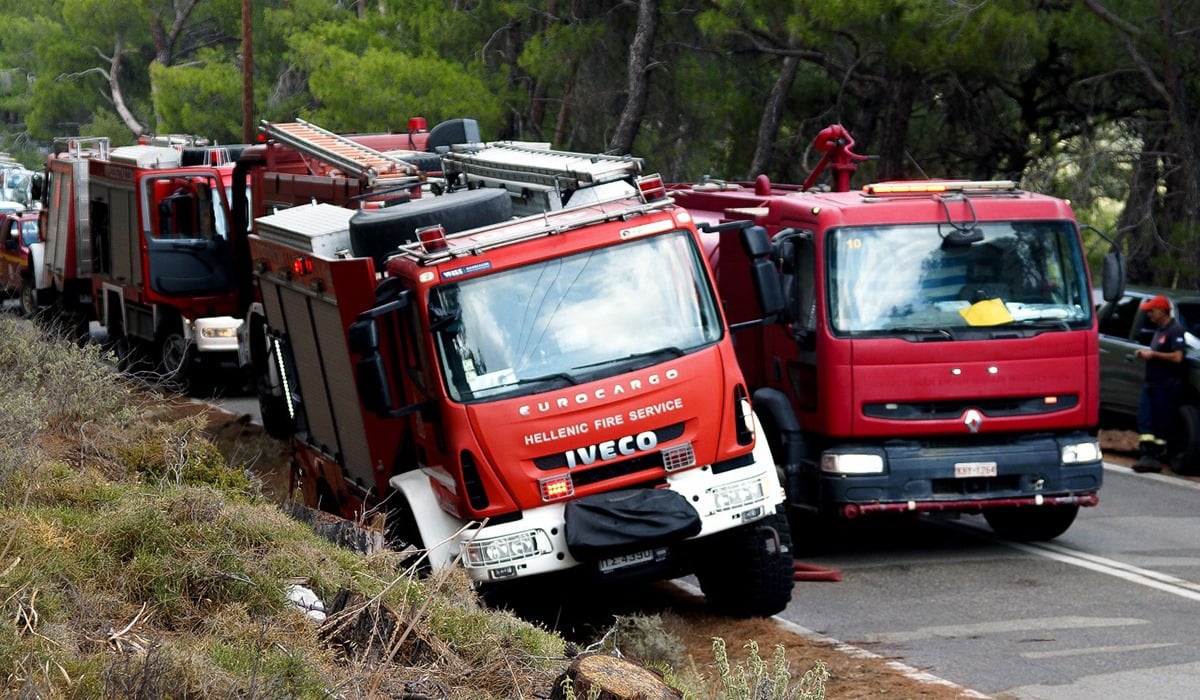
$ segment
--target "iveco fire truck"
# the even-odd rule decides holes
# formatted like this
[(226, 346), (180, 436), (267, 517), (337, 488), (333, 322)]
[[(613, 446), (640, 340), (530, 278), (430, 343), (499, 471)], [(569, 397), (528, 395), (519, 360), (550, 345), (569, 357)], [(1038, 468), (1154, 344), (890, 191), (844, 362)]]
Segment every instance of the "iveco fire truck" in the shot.
[[(726, 235), (709, 235), (710, 256), (718, 275), (718, 293), (733, 324), (747, 324), (736, 340), (739, 358), (776, 457), (795, 513), (855, 517), (883, 513), (981, 513), (997, 533), (1019, 539), (1052, 539), (1067, 530), (1081, 506), (1095, 506), (1103, 477), (1098, 439), (1098, 352), (1092, 286), (1078, 224), (1068, 202), (1023, 190), (1014, 182), (941, 180), (882, 182), (852, 192), (848, 183), (859, 157), (846, 130), (837, 125), (822, 132), (815, 145), (826, 156), (802, 186), (779, 186), (761, 175), (754, 183), (705, 182), (672, 186), (672, 197), (701, 221), (749, 220), (770, 230), (787, 302), (778, 324), (754, 325), (754, 299), (738, 244)], [(1114, 246), (1105, 275), (1107, 295), (1121, 288), (1120, 255)], [(835, 175), (832, 189), (815, 186), (826, 165)]]
[[(461, 565), (480, 586), (557, 573), (607, 578), (668, 578), (694, 572), (713, 607), (739, 616), (770, 615), (786, 606), (793, 583), (791, 538), (777, 470), (756, 421), (691, 215), (667, 199), (659, 177), (638, 179), (632, 192), (515, 220), (507, 187), (456, 190), (377, 210), (356, 210), (324, 204), (302, 205), (257, 218), (248, 242), (267, 323), (290, 346), (300, 408), (293, 441), (295, 475), (306, 503), (361, 522), (369, 512), (385, 512), (389, 536), (426, 549), (430, 569)], [(770, 250), (760, 228), (745, 233), (751, 251)], [(439, 222), (441, 218), (467, 227), (452, 234)]]

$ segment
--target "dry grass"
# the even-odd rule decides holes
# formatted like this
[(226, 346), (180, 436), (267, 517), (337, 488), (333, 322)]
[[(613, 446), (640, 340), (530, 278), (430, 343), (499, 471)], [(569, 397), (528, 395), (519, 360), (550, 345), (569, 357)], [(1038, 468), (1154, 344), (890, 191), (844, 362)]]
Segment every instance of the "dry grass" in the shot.
[[(285, 514), (263, 492), (263, 473), (274, 473), (279, 446), (237, 439), (232, 424), (224, 441), (216, 440), (207, 417), (179, 402), (165, 401), (114, 375), (100, 350), (43, 338), (36, 327), (0, 317), (0, 362), (10, 380), (0, 384), (0, 402), (8, 418), (0, 435), (0, 665), (0, 696), (41, 698), (316, 697), (375, 698), (425, 692), (429, 697), (524, 698), (549, 685), (565, 663), (562, 638), (514, 618), (494, 615), (477, 604), (466, 580), (450, 576), (417, 582), (405, 573), (397, 553), (382, 551), (365, 557), (334, 546)], [(285, 588), (300, 582), (329, 602), (341, 595), (354, 600), (321, 626), (287, 603)], [(356, 636), (334, 638), (351, 628)]]

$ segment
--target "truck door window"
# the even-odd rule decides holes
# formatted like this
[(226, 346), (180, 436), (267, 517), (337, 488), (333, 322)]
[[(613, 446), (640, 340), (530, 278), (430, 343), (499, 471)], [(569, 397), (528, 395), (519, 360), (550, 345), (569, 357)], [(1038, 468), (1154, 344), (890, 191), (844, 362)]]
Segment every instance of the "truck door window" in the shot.
[(788, 259), (783, 261), (781, 273), (784, 292), (787, 296), (786, 305), (792, 315), (792, 326), (798, 337), (812, 339), (816, 328), (816, 270), (815, 247), (810, 233), (791, 237), (788, 249)]
[(21, 232), (21, 236), (25, 245), (28, 246), (37, 242), (39, 237), (39, 225), (38, 220), (34, 219), (26, 220), (20, 222)]
[(488, 400), (580, 383), (668, 361), (721, 339), (724, 330), (701, 255), (692, 237), (680, 230), (507, 270), (437, 287), (430, 294), (429, 309), (443, 375), (452, 399), (461, 401)]
[(1090, 324), (1094, 311), (1090, 303), (1082, 252), (1073, 225), (1067, 221), (1041, 222), (984, 222), (978, 226), (984, 237), (972, 245), (943, 245), (946, 224), (926, 224), (840, 228), (829, 232), (826, 242), (828, 277), (829, 321), (835, 332), (903, 335), (924, 330), (949, 333), (972, 328), (962, 311), (981, 301), (1000, 299), (1015, 324), (1080, 327)]

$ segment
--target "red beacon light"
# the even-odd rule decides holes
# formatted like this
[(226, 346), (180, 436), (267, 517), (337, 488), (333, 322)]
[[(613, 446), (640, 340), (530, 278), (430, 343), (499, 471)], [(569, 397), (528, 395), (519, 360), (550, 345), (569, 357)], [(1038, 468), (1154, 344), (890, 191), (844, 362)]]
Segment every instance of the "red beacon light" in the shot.
[(437, 224), (416, 229), (416, 234), (423, 251), (428, 254), (446, 250), (448, 246), (444, 229), (440, 224)]
[(424, 132), (427, 127), (427, 123), (425, 117), (410, 117), (408, 120), (408, 129), (409, 133), (418, 132)]
[(655, 173), (637, 179), (638, 188), (645, 202), (650, 202), (665, 198), (668, 194), (662, 178), (660, 174)]
[(311, 258), (299, 256), (292, 261), (292, 272), (298, 276), (311, 274), (313, 271), (313, 262)]

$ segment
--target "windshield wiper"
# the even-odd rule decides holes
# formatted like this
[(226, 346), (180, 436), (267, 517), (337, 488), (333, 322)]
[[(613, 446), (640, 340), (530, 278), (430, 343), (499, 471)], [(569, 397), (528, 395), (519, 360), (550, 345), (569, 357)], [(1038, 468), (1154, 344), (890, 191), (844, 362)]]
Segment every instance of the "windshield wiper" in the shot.
[(567, 372), (556, 372), (536, 377), (526, 378), (521, 378), (509, 383), (501, 385), (496, 388), (505, 388), (515, 386), (526, 386), (532, 384), (538, 384), (551, 382), (557, 380), (563, 382), (567, 385), (576, 385), (580, 383), (578, 378)]
[(685, 350), (675, 346), (666, 346), (652, 350), (630, 354), (623, 357), (610, 359), (573, 367), (572, 370), (592, 370), (627, 363), (635, 363), (640, 360), (653, 360), (641, 366), (649, 366), (669, 357), (681, 357), (686, 354)]
[(900, 326), (881, 328), (878, 332), (882, 333), (912, 336), (919, 341), (931, 341), (954, 340), (956, 335), (948, 328), (940, 327)]
[(1043, 329), (1070, 330), (1070, 325), (1065, 319), (1059, 318), (1030, 318), (1026, 319), (1015, 320), (1005, 325), (1009, 327), (1016, 327), (1034, 329)]

